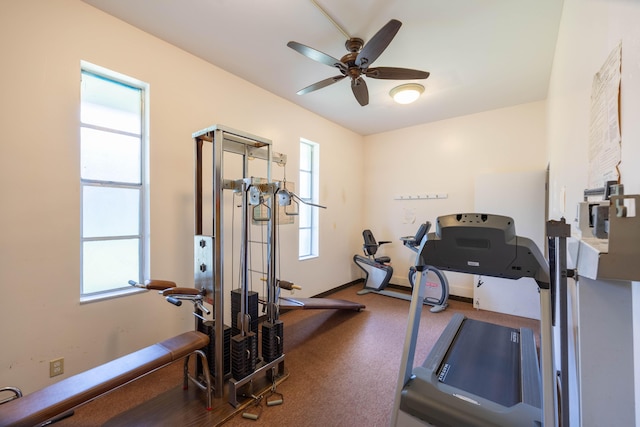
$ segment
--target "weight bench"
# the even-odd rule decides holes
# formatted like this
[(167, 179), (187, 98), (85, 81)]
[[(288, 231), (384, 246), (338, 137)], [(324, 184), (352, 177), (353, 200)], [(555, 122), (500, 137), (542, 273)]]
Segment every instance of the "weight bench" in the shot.
[(189, 376), (187, 363), (191, 354), (196, 353), (204, 360), (206, 387), (196, 382), (201, 389), (207, 388), (207, 409), (211, 410), (211, 387), (205, 354), (200, 349), (208, 345), (209, 337), (201, 332), (189, 331), (124, 356), (94, 368), (62, 380), (25, 396), (0, 405), (0, 427), (11, 426), (30, 426), (39, 425), (53, 418), (145, 375), (185, 357), (185, 370), (184, 387), (188, 385), (188, 379), (195, 380)]
[(346, 300), (326, 298), (304, 298), (284, 297), (280, 297), (279, 304), (282, 309), (330, 309), (349, 310), (360, 311), (367, 307), (363, 304)]

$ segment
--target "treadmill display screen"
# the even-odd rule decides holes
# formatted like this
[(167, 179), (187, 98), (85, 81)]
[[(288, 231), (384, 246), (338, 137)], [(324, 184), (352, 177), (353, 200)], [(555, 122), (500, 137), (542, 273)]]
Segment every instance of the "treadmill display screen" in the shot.
[(521, 402), (520, 371), (520, 331), (516, 329), (490, 323), (469, 319), (465, 319), (438, 372), (439, 381), (502, 405), (506, 407), (510, 407)]

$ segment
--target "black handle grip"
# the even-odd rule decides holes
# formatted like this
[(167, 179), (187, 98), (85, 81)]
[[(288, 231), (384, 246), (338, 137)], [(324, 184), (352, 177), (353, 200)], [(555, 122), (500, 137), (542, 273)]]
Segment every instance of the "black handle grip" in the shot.
[(169, 296), (167, 296), (166, 299), (168, 302), (172, 304), (177, 306), (181, 306), (182, 305), (182, 301), (176, 298)]

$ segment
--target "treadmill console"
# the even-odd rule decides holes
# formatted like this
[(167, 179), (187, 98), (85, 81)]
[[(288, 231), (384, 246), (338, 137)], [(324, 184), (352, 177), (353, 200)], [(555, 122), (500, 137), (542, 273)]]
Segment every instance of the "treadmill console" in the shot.
[(417, 265), (429, 265), (441, 270), (514, 279), (525, 277), (533, 277), (540, 288), (549, 288), (549, 273), (547, 263), (536, 244), (530, 239), (516, 235), (514, 222), (512, 218), (500, 215), (475, 213), (444, 215), (437, 219), (435, 232), (430, 232), (418, 252)]

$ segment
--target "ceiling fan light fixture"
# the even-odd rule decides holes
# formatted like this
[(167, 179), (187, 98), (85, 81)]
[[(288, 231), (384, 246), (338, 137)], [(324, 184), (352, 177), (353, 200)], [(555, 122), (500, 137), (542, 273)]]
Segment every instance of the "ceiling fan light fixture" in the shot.
[(403, 104), (409, 104), (417, 100), (424, 91), (424, 86), (416, 83), (409, 83), (407, 84), (403, 84), (393, 88), (390, 92), (390, 96), (393, 98), (396, 103)]

